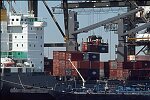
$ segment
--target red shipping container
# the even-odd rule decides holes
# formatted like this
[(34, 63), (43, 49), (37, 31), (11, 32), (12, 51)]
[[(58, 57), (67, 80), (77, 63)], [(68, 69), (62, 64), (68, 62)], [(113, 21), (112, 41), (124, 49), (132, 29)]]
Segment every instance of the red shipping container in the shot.
[(90, 69), (90, 61), (80, 61), (79, 64), (79, 68), (84, 69)]

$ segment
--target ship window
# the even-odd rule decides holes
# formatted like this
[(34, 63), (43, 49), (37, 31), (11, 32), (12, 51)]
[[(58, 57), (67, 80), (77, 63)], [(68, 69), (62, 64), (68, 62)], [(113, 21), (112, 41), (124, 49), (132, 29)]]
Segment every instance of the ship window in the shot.
[(10, 73), (11, 71), (11, 69), (9, 68), (4, 68), (4, 73)]
[(23, 21), (23, 19), (20, 20)]
[(42, 35), (41, 38), (42, 40)]
[(42, 53), (41, 54), (42, 56)]
[(27, 19), (24, 19), (25, 22)]
[(34, 67), (34, 64), (32, 64), (32, 67)]
[(14, 37), (17, 38), (17, 36)]
[(32, 31), (32, 26), (31, 29)]
[(34, 46), (35, 48), (35, 45)]
[(23, 43), (22, 46), (23, 48)]
[(18, 55), (20, 55), (20, 52), (18, 52)]
[(22, 37), (23, 39), (23, 36)]
[(41, 30), (43, 29), (42, 27)]
[(41, 62), (42, 64), (42, 61)]
[(29, 46), (31, 47), (31, 43)]
[(14, 21), (14, 19), (11, 20)]
[(19, 21), (19, 19), (16, 19), (16, 21)]
[(32, 61), (31, 62), (32, 64)]
[(37, 35), (36, 38), (37, 40)]
[(42, 48), (42, 45), (41, 46)]
[(17, 46), (18, 48), (18, 43)]

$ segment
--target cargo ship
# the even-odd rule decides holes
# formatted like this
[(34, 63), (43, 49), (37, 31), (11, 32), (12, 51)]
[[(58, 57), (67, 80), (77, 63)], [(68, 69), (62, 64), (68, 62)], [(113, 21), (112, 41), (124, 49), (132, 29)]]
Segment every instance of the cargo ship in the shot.
[[(100, 53), (108, 53), (108, 43), (104, 43), (102, 40), (102, 37), (93, 35), (88, 37), (87, 41), (82, 43), (82, 51), (53, 51), (53, 60), (44, 57), (44, 27), (46, 27), (47, 23), (41, 19), (37, 17), (31, 12), (27, 14), (15, 13), (9, 12), (11, 13), (7, 14), (6, 8), (2, 6), (1, 13), (1, 96), (3, 100), (9, 98), (17, 100), (21, 99), (24, 100), (34, 99), (39, 100), (52, 100), (50, 99), (63, 100), (61, 99), (68, 100), (72, 99), (75, 100), (85, 100), (83, 99), (92, 100), (93, 98), (96, 100), (104, 100), (119, 99), (123, 100), (127, 99), (134, 100), (136, 99), (141, 100), (150, 100), (150, 67), (150, 56), (146, 55), (140, 56), (130, 55), (128, 58), (129, 62), (119, 62), (116, 60), (110, 60), (106, 62), (100, 61)], [(150, 42), (149, 37), (145, 40)], [(142, 41), (141, 36), (138, 41)]]

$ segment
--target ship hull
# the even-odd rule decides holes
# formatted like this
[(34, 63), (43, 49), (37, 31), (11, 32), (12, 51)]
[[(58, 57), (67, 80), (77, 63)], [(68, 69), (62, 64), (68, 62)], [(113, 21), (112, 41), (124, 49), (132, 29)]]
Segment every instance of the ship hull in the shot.
[(55, 92), (57, 91), (51, 91), (50, 93), (54, 98), (55, 96), (55, 100), (150, 100), (150, 95), (143, 95), (129, 94), (100, 94), (102, 93), (96, 94), (91, 94), (87, 93), (86, 95), (86, 93), (82, 94), (83, 93), (79, 94), (81, 93), (78, 94), (70, 93)]

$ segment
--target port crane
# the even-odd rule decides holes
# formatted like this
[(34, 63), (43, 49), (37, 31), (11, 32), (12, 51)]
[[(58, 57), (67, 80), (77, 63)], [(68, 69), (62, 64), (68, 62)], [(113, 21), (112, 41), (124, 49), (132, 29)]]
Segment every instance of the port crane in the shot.
[[(84, 32), (86, 32), (92, 30), (101, 26), (103, 26), (108, 23), (112, 23), (114, 21), (118, 21), (118, 32), (119, 44), (124, 44), (124, 46), (122, 47), (118, 47), (118, 52), (117, 50), (118, 55), (118, 59), (124, 60), (126, 61), (127, 55), (135, 55), (135, 39), (133, 39), (129, 41), (125, 41), (127, 36), (127, 38), (135, 38), (135, 33), (139, 32), (140, 30), (147, 29), (149, 32), (149, 25), (150, 27), (149, 20), (148, 21), (146, 17), (145, 19), (145, 15), (141, 16), (140, 17), (140, 22), (138, 18), (138, 21), (135, 15), (137, 12), (141, 11), (141, 15), (144, 9), (137, 7), (140, 6), (149, 6), (150, 4), (150, 2), (146, 0), (137, 0), (133, 1), (127, 0), (128, 1), (120, 0), (110, 0), (92, 1), (82, 0), (79, 2), (75, 2), (71, 3), (71, 2), (68, 3), (69, 0), (62, 0), (61, 6), (59, 8), (63, 9), (64, 15), (65, 32), (63, 33), (65, 38), (66, 43), (61, 43), (57, 44), (51, 43), (45, 43), (44, 47), (49, 47), (53, 46), (58, 47), (62, 47), (66, 46), (68, 51), (76, 51), (78, 47), (77, 42), (77, 34)], [(128, 12), (124, 14), (111, 18), (108, 19), (86, 27), (78, 30), (78, 28), (77, 13), (72, 11), (73, 12), (68, 13), (68, 9), (85, 8), (101, 8), (103, 7), (128, 7)], [(32, 1), (29, 0), (29, 6), (30, 11), (33, 10), (36, 14), (37, 6), (37, 0), (33, 1)], [(137, 22), (138, 23), (145, 23), (145, 24), (138, 27), (136, 27)], [(77, 20), (70, 19), (68, 19), (68, 16), (70, 16), (75, 17), (73, 18)], [(148, 49), (147, 49), (148, 51), (150, 47), (148, 41), (148, 44), (146, 44)], [(133, 45), (125, 45), (125, 43), (129, 43), (129, 42)], [(126, 29), (125, 27), (128, 23), (128, 27)], [(68, 27), (71, 25), (73, 27)]]

